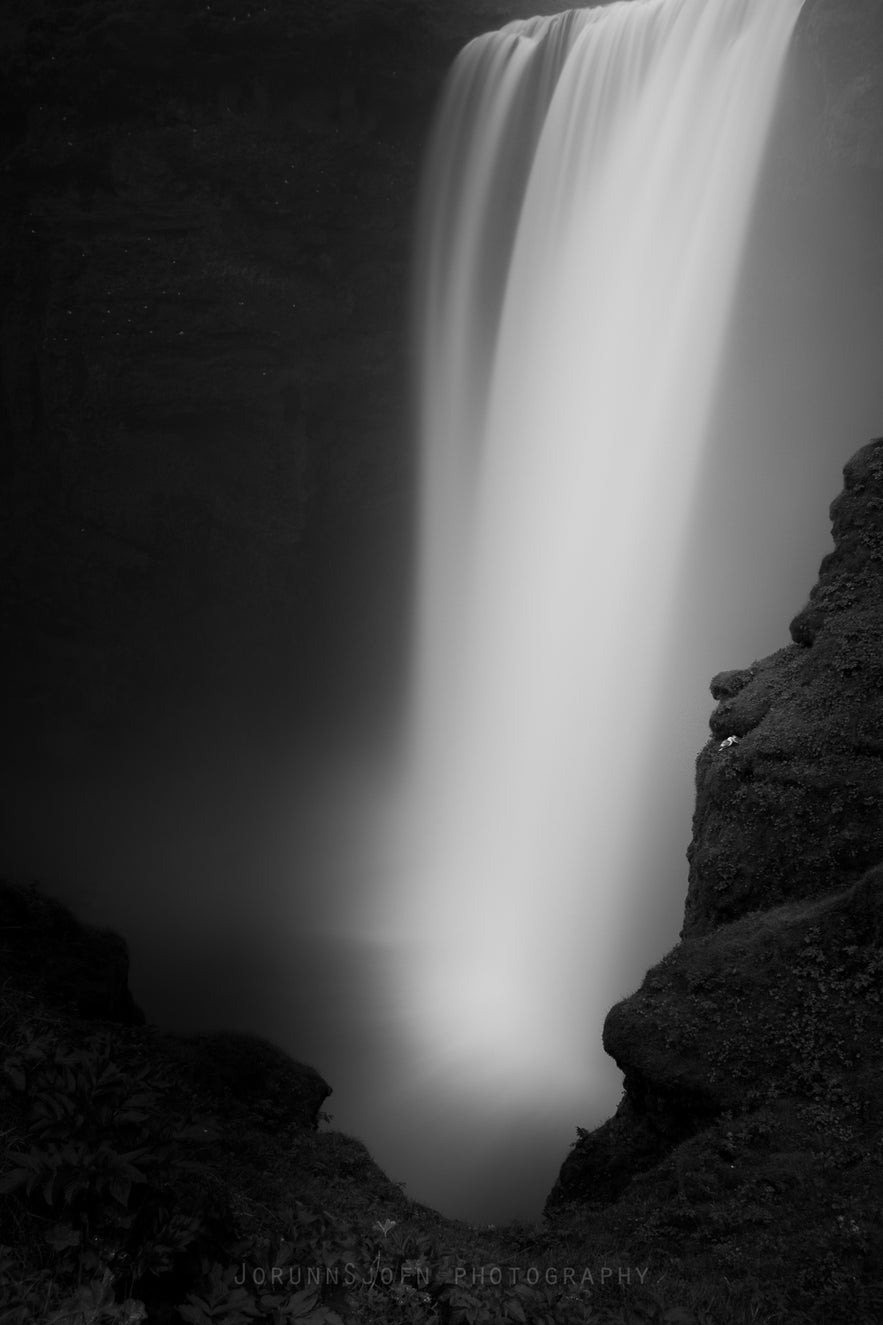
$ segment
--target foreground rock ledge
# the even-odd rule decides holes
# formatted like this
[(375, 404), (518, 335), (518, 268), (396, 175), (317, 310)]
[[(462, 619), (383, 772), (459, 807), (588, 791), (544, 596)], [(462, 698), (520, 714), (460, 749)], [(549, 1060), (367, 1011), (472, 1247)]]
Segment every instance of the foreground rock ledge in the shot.
[(551, 1218), (574, 1206), (642, 1211), (644, 1220), (679, 1208), (681, 1242), (700, 1237), (722, 1264), (737, 1254), (760, 1266), (768, 1253), (793, 1266), (830, 1253), (850, 1276), (878, 1276), (883, 1265), (883, 1230), (877, 1194), (883, 1181), (883, 604), (883, 437), (863, 448), (846, 464), (844, 490), (831, 507), (835, 549), (825, 558), (808, 603), (791, 624), (792, 644), (749, 667), (714, 677), (710, 739), (697, 759), (697, 794), (682, 940), (606, 1018), (603, 1046), (624, 1072), (624, 1096), (615, 1116), (573, 1146), (546, 1205)]

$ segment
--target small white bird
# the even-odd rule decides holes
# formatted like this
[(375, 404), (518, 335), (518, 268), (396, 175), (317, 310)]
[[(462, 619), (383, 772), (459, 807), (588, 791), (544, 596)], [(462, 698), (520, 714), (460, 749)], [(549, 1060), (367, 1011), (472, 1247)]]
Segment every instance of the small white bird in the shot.
[(739, 737), (735, 735), (730, 735), (719, 744), (719, 749), (722, 750), (739, 742)]

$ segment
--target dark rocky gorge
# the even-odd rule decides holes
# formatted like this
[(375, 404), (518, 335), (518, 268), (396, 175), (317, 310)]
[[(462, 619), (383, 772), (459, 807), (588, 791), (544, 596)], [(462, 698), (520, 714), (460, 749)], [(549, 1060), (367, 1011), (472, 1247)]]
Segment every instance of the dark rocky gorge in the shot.
[[(145, 1023), (126, 986), (126, 947), (116, 936), (89, 931), (33, 889), (0, 887), (0, 1035), (5, 1049), (0, 1124), (15, 1143), (0, 1179), (0, 1282), (22, 1325), (43, 1321), (37, 1301), (57, 1300), (59, 1321), (153, 1320), (274, 1319), (273, 1310), (314, 1322), (507, 1320), (598, 1321), (876, 1322), (883, 1311), (883, 1057), (883, 901), (880, 706), (883, 654), (883, 444), (882, 438), (859, 451), (845, 468), (845, 489), (832, 505), (835, 544), (806, 606), (792, 622), (793, 643), (749, 667), (715, 676), (711, 736), (699, 756), (689, 892), (681, 941), (607, 1017), (603, 1043), (624, 1073), (624, 1095), (614, 1118), (592, 1133), (581, 1129), (548, 1199), (543, 1225), (472, 1229), (413, 1202), (378, 1169), (359, 1140), (317, 1128), (329, 1087), (318, 1074), (254, 1035), (174, 1035)], [(262, 1295), (264, 1267), (314, 1264), (349, 1266), (305, 1297)], [(456, 1276), (477, 1263), (523, 1276), (470, 1287)], [(562, 1266), (596, 1266), (589, 1287), (561, 1281)], [(399, 1279), (378, 1286), (370, 1277), (379, 1257)], [(255, 1265), (250, 1298), (236, 1278)], [(101, 1235), (101, 1255), (81, 1230)]]
[[(399, 691), (412, 497), (406, 325), (411, 222), (419, 165), (435, 94), (452, 55), (474, 33), (535, 7), (348, 0), (316, 6), (51, 1), (42, 7), (14, 3), (3, 18), (0, 412), (4, 473), (5, 770), (16, 837), (16, 785), (78, 762), (95, 747), (124, 747), (185, 713), (257, 710), (255, 724), (297, 729), (372, 720)], [(603, 1044), (625, 1074), (617, 1115), (573, 1145), (547, 1204), (545, 1228), (490, 1242), (405, 1200), (356, 1142), (314, 1129), (328, 1088), (318, 1075), (251, 1041), (174, 1039), (143, 1025), (126, 986), (123, 945), (84, 932), (17, 889), (4, 895), (4, 1050), (14, 1068), (3, 1089), (0, 1123), (29, 1154), (64, 1137), (37, 1125), (30, 1085), (62, 1108), (64, 1055), (79, 1054), (80, 1094), (113, 1062), (115, 1108), (136, 1092), (146, 1066), (157, 1073), (159, 1124), (114, 1122), (114, 1144), (163, 1154), (136, 1189), (134, 1233), (98, 1178), (66, 1207), (22, 1182), (3, 1188), (0, 1241), (18, 1248), (0, 1272), (23, 1325), (42, 1319), (50, 1228), (57, 1285), (103, 1282), (100, 1321), (138, 1319), (123, 1301), (142, 1297), (161, 1321), (201, 1285), (199, 1260), (234, 1262), (234, 1237), (286, 1241), (307, 1260), (341, 1246), (370, 1265), (378, 1247), (363, 1238), (378, 1210), (401, 1225), (400, 1263), (454, 1256), (567, 1264), (588, 1244), (624, 1264), (653, 1263), (663, 1281), (645, 1316), (682, 1306), (684, 1320), (870, 1322), (883, 1318), (883, 1117), (881, 1113), (883, 640), (883, 442), (871, 443), (850, 460), (832, 515), (835, 546), (785, 649), (712, 680), (711, 736), (700, 755), (683, 939), (607, 1017)], [(814, 72), (797, 99), (813, 126), (804, 158), (781, 161), (782, 190), (814, 206), (810, 173), (830, 187), (859, 176), (883, 197), (883, 25), (876, 0), (808, 0), (797, 34)], [(298, 1319), (454, 1321), (471, 1307), (443, 1293), (350, 1303), (329, 1290)], [(489, 1319), (584, 1320), (584, 1307), (551, 1295), (495, 1305)], [(173, 1134), (220, 1112), (222, 1139), (195, 1176)], [(116, 1238), (116, 1262), (78, 1240), (83, 1219)], [(167, 1251), (134, 1267), (134, 1243), (149, 1236)], [(181, 1194), (192, 1228), (168, 1232), (170, 1208)], [(600, 1297), (596, 1319), (622, 1320), (619, 1303)], [(33, 984), (37, 952), (49, 973)], [(284, 1211), (296, 1189), (306, 1208)]]

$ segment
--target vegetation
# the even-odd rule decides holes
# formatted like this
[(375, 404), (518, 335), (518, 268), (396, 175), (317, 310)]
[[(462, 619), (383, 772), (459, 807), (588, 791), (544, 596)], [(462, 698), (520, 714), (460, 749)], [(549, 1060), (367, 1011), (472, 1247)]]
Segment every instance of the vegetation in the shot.
[(229, 1129), (223, 1106), (213, 1115), (193, 1092), (181, 1089), (149, 1052), (149, 1032), (81, 1023), (34, 1008), (7, 986), (3, 998), (4, 1078), (0, 1111), (7, 1155), (0, 1185), (0, 1292), (2, 1325), (131, 1324), (142, 1320), (234, 1323), (256, 1320), (332, 1325), (342, 1322), (572, 1321), (693, 1319), (665, 1314), (649, 1290), (634, 1295), (630, 1315), (624, 1314), (618, 1264), (608, 1256), (594, 1260), (593, 1284), (581, 1284), (584, 1250), (567, 1276), (557, 1267), (564, 1247), (537, 1229), (476, 1230), (442, 1218), (405, 1198), (376, 1168), (360, 1142), (333, 1132), (269, 1133), (254, 1122), (250, 1130)]
[[(139, 1321), (195, 1325), (299, 1322), (303, 1325), (505, 1325), (596, 1325), (647, 1322), (689, 1325), (797, 1325), (803, 1321), (879, 1320), (879, 1302), (858, 1287), (880, 1175), (869, 1154), (857, 1156), (861, 1127), (834, 1099), (808, 1094), (801, 1115), (791, 1102), (768, 1097), (748, 1118), (726, 1113), (630, 1186), (626, 1198), (603, 1210), (587, 1200), (560, 1206), (546, 1222), (479, 1228), (445, 1218), (412, 1200), (380, 1171), (361, 1142), (298, 1117), (237, 1096), (228, 1075), (184, 1071), (186, 1044), (146, 1027), (84, 1018), (70, 1012), (70, 988), (59, 979), (58, 925), (72, 946), (85, 931), (34, 891), (14, 897), (31, 926), (5, 927), (7, 980), (0, 994), (0, 1041), (3, 1051), (0, 1121), (5, 1153), (0, 1188), (0, 1325), (135, 1325)], [(823, 936), (815, 924), (798, 962), (799, 978), (825, 981)], [(864, 1172), (865, 1200), (853, 1207), (832, 1176), (847, 1164)], [(15, 959), (42, 926), (53, 961), (44, 969)], [(777, 1206), (807, 1213), (803, 1255)], [(256, 1042), (230, 1037), (256, 1062)], [(63, 968), (84, 980), (83, 961)], [(811, 1151), (805, 1146), (808, 1126), (818, 1141)], [(831, 1197), (825, 1223), (814, 1217)], [(92, 953), (116, 951), (102, 940)], [(848, 978), (864, 982), (864, 966)], [(589, 1140), (581, 1128), (574, 1148)]]

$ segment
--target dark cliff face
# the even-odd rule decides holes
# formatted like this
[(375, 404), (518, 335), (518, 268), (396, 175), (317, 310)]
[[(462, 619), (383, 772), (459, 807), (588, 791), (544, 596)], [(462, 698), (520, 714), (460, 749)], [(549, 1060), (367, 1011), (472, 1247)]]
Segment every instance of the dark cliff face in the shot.
[(119, 0), (116, 4), (50, 3), (37, 10), (21, 2), (3, 19), (0, 106), (3, 218), (0, 228), (0, 345), (5, 624), (11, 637), (8, 726), (21, 758), (57, 757), (57, 730), (138, 738), (169, 710), (294, 706), (303, 721), (316, 707), (365, 709), (398, 691), (410, 531), (412, 483), (407, 333), (411, 237), (420, 162), (436, 93), (455, 51), (474, 33), (507, 17), (491, 7), (352, 0), (323, 6)]
[(33, 14), (22, 8), (7, 54), (5, 209), (0, 254), (6, 291), (0, 337), (4, 376), (0, 418), (5, 435), (9, 610), (15, 635), (17, 715), (28, 741), (69, 714), (87, 725), (123, 722), (146, 703), (246, 694), (260, 685), (307, 678), (309, 653), (342, 575), (367, 558), (373, 571), (405, 542), (408, 475), (404, 455), (404, 300), (415, 165), (436, 75), (417, 74), (432, 57), (405, 6), (288, 7), (160, 4), (99, 6), (81, 3)]
[(822, 97), (819, 108), (821, 146), (829, 158), (859, 169), (880, 170), (883, 166), (883, 138), (880, 127), (883, 120), (883, 15), (876, 0), (851, 0), (837, 5), (833, 0), (806, 0), (800, 21), (799, 36), (813, 51), (822, 89)]
[(0, 962), (7, 987), (21, 990), (29, 1002), (41, 1001), (56, 1015), (79, 1017), (126, 1026), (141, 1026), (146, 1018), (133, 999), (128, 985), (129, 959), (126, 944), (117, 934), (81, 926), (65, 908), (33, 889), (12, 886), (0, 879)]
[(711, 736), (698, 761), (696, 805), (683, 937), (706, 933), (749, 911), (821, 896), (850, 883), (883, 858), (883, 823), (880, 812), (883, 785), (883, 643), (881, 639), (883, 444), (878, 442), (858, 453), (845, 468), (845, 490), (831, 507), (835, 550), (825, 558), (808, 604), (791, 623), (792, 645), (745, 670), (720, 674), (710, 684), (718, 705), (710, 720)]
[[(883, 1079), (883, 763), (883, 445), (883, 438), (861, 449), (845, 468), (845, 489), (831, 506), (835, 550), (825, 559), (808, 604), (792, 623), (793, 644), (749, 667), (714, 677), (710, 740), (698, 758), (690, 882), (681, 943), (648, 973), (640, 989), (609, 1012), (603, 1045), (624, 1072), (624, 1096), (615, 1118), (578, 1141), (563, 1165), (547, 1208), (552, 1216), (575, 1203), (633, 1228), (641, 1220), (665, 1224), (685, 1247), (705, 1246), (717, 1270), (748, 1263), (762, 1286), (787, 1273), (792, 1307), (820, 1312), (808, 1319), (872, 1319), (883, 1261), (883, 1229), (877, 1195), (883, 1175), (883, 1136), (879, 1108)], [(840, 1279), (828, 1272), (840, 1261)]]

